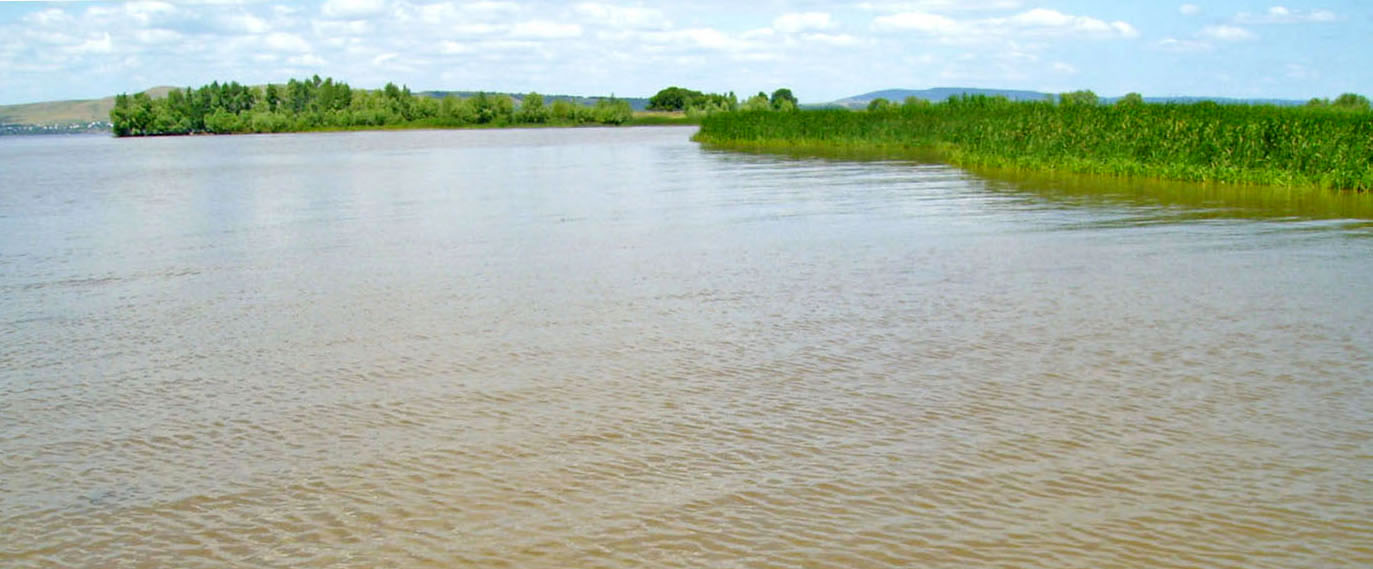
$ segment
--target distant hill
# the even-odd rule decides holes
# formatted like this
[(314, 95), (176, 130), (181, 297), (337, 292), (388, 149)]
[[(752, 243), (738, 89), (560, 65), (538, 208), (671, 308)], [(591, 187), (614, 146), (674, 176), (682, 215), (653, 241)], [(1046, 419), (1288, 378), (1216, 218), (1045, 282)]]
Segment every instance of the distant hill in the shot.
[[(855, 108), (865, 108), (873, 99), (882, 98), (899, 104), (909, 96), (936, 102), (945, 100), (952, 96), (967, 95), (1002, 96), (1014, 101), (1032, 101), (1056, 98), (1057, 94), (1033, 91), (953, 87), (941, 87), (921, 90), (901, 89), (890, 89), (870, 92), (841, 99), (820, 106)], [(1297, 106), (1307, 103), (1303, 100), (1277, 99), (1245, 99), (1218, 97), (1166, 96), (1162, 97), (1144, 97), (1145, 101), (1151, 103), (1195, 103), (1205, 101), (1215, 102), (1219, 104), (1268, 104), (1284, 106)], [(1113, 103), (1121, 97), (1101, 97), (1102, 103)]]
[(970, 95), (1003, 96), (1014, 101), (1045, 100), (1051, 94), (1033, 91), (977, 88), (951, 87), (941, 87), (921, 90), (903, 89), (888, 89), (857, 95), (834, 101), (828, 106), (840, 106), (848, 108), (865, 108), (873, 99), (882, 98), (897, 103), (904, 101), (908, 96), (931, 101), (943, 101), (950, 97), (963, 94)]
[[(0, 134), (60, 133), (109, 130), (109, 114), (114, 105), (114, 96), (98, 99), (57, 101), (10, 105), (0, 105)], [(143, 91), (156, 98), (164, 97), (173, 87), (160, 86)]]
[(114, 100), (113, 96), (102, 99), (59, 101), (0, 106), (0, 124), (26, 124), (30, 125), (79, 123), (109, 120), (109, 111), (113, 108)]
[[(1248, 99), (1217, 97), (1205, 97), (1173, 96), (1171, 97), (1143, 97), (1144, 101), (1150, 103), (1169, 103), (1192, 104), (1207, 101), (1222, 104), (1273, 105), (1282, 106), (1300, 106), (1306, 104), (1307, 100), (1279, 99)], [(1113, 103), (1121, 97), (1103, 97), (1102, 102)]]

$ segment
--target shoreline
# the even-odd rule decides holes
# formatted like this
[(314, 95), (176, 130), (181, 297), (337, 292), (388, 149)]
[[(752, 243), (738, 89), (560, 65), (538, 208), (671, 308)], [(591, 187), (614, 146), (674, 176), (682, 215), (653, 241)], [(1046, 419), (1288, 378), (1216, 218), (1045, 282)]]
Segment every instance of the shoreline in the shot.
[(590, 122), (576, 123), (529, 123), (495, 124), (489, 123), (453, 125), (428, 123), (421, 121), (399, 124), (364, 126), (327, 126), (277, 131), (240, 131), (219, 133), (205, 131), (201, 132), (136, 134), (117, 135), (112, 130), (104, 131), (92, 131), (87, 134), (99, 135), (103, 134), (122, 139), (215, 136), (229, 136), (350, 132), (369, 132), (427, 130), (506, 130), (560, 128), (625, 128), (661, 126), (670, 127), (695, 127), (700, 125), (700, 119), (691, 117), (666, 117), (648, 116), (632, 118), (624, 123), (612, 124)]
[(722, 150), (865, 159), (895, 159), (1010, 172), (1067, 174), (1241, 186), (1253, 186), (1373, 192), (1373, 143), (1361, 142), (1373, 116), (1361, 114), (1341, 115), (1315, 111), (1251, 108), (1227, 109), (1218, 113), (1207, 107), (1165, 106), (1138, 109), (1105, 107), (1077, 108), (1035, 104), (974, 101), (970, 103), (951, 102), (892, 111), (804, 111), (790, 113), (717, 115), (705, 118), (693, 141)]

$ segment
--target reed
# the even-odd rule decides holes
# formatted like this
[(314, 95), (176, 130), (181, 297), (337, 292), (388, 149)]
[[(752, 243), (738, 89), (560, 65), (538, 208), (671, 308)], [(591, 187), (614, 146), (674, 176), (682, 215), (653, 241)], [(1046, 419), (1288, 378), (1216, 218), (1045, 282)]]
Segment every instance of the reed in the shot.
[(1373, 113), (1324, 108), (1199, 104), (1060, 105), (1049, 102), (1012, 102), (997, 98), (975, 96), (953, 98), (940, 104), (908, 104), (875, 111), (819, 110), (784, 113), (746, 112), (716, 114), (704, 118), (695, 140), (729, 148), (818, 149), (852, 153), (867, 149), (889, 154), (897, 150), (937, 157), (954, 165), (1032, 171), (1055, 171), (1206, 182), (1367, 190), (1373, 189)]

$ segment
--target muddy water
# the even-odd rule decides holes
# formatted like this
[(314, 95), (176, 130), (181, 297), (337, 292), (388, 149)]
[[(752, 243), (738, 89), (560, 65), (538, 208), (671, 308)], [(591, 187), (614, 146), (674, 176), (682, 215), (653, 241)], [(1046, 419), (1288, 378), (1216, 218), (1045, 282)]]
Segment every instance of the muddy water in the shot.
[(126, 140), (87, 137), (0, 139), (0, 567), (1366, 567), (1373, 563), (1373, 210), (1365, 196), (1259, 193), (1103, 181), (984, 178), (943, 166), (739, 155), (698, 148), (681, 128), (333, 134)]

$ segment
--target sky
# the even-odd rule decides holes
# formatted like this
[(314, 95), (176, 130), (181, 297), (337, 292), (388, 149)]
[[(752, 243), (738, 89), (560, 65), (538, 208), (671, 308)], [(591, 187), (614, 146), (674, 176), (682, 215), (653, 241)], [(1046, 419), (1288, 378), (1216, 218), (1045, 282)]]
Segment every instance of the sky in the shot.
[(205, 0), (193, 2), (0, 2), (0, 104), (101, 97), (160, 85), (199, 86), (216, 80), (260, 84), (318, 75), (373, 89), (390, 81), (420, 90), (477, 90), (548, 94), (649, 96), (670, 84), (708, 92), (735, 92), (741, 97), (786, 86), (804, 103), (820, 103), (887, 88), (978, 87), (1060, 92), (1088, 88), (1100, 95), (1193, 96), (1306, 99), (1350, 92), (1373, 95), (1373, 0), (1258, 1), (1236, 0), (933, 0), (829, 2), (799, 0), (587, 1), (318, 0), (310, 2)]

